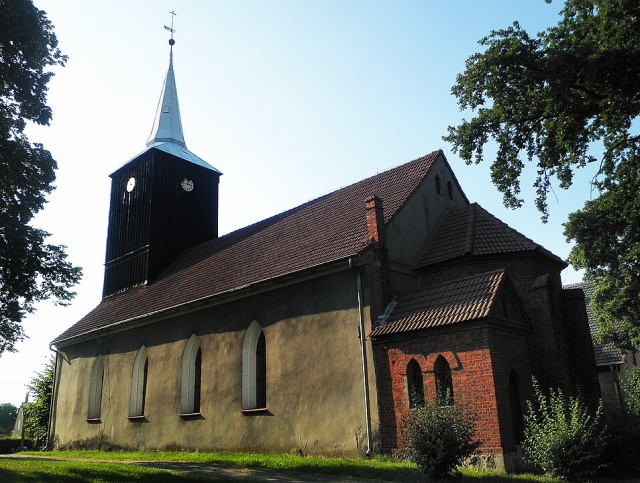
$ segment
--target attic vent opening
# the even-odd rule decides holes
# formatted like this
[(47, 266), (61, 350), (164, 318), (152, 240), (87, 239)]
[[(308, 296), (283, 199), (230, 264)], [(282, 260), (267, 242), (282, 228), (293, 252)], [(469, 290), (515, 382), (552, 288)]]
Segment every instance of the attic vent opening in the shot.
[(165, 113), (169, 113), (169, 107), (167, 106), (163, 106), (162, 112)]

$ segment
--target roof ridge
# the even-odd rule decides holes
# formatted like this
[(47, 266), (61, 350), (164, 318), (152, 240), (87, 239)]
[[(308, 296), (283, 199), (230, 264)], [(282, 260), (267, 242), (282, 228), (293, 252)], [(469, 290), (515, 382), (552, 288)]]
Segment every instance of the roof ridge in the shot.
[[(226, 237), (230, 235), (266, 222), (285, 215), (291, 214), (297, 210), (305, 207), (337, 193), (355, 188), (358, 185), (363, 185), (371, 181), (375, 178), (389, 175), (392, 171), (407, 167), (412, 164), (421, 162), (432, 156), (436, 156), (443, 151), (439, 150), (432, 152), (408, 162), (400, 164), (396, 166), (377, 173), (364, 179), (339, 188), (306, 201), (297, 206), (288, 209), (282, 212), (275, 214), (246, 226), (234, 230), (219, 237), (220, 238)], [(377, 193), (370, 193), (370, 195), (377, 195)], [(406, 197), (409, 198), (413, 192)], [(364, 208), (364, 197), (362, 203)]]
[(475, 202), (469, 205), (469, 216), (467, 222), (467, 234), (465, 246), (465, 255), (469, 255), (473, 254), (474, 242), (475, 228), (476, 212), (477, 204)]

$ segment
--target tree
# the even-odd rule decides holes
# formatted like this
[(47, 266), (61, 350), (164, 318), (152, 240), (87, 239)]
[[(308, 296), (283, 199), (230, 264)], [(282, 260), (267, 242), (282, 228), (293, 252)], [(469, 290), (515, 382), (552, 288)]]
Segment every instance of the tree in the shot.
[(10, 403), (2, 403), (0, 406), (0, 436), (5, 436), (10, 434), (13, 428), (16, 421), (18, 411), (17, 407)]
[(15, 352), (15, 343), (25, 338), (21, 322), (26, 314), (33, 312), (35, 303), (49, 298), (62, 305), (69, 302), (75, 294), (69, 290), (81, 278), (81, 270), (68, 262), (64, 246), (47, 244), (45, 240), (50, 234), (29, 224), (35, 215), (43, 208), (47, 196), (54, 188), (56, 163), (49, 152), (40, 144), (31, 144), (24, 133), (27, 121), (47, 126), (53, 113), (46, 103), (47, 85), (53, 74), (47, 70), (50, 66), (64, 66), (66, 59), (57, 47), (57, 39), (44, 11), (39, 10), (28, 0), (0, 0), (0, 355), (5, 351)]
[(568, 259), (577, 269), (584, 268), (588, 279), (597, 282), (592, 302), (596, 315), (602, 323), (604, 340), (613, 340), (622, 347), (637, 346), (640, 341), (638, 325), (640, 321), (640, 203), (636, 195), (640, 188), (640, 138), (637, 121), (640, 114), (640, 3), (635, 0), (566, 0), (558, 25), (532, 37), (515, 22), (511, 27), (493, 32), (479, 42), (486, 50), (470, 57), (452, 89), (460, 108), (474, 110), (474, 118), (449, 129), (445, 138), (466, 163), (483, 162), (484, 148), (491, 138), (497, 143), (497, 154), (491, 165), (491, 180), (503, 194), (505, 206), (521, 207), (520, 179), (525, 163), (536, 163), (535, 202), (545, 222), (548, 216), (547, 196), (554, 180), (565, 190), (572, 184), (574, 170), (596, 162), (599, 168), (593, 184), (598, 197), (586, 203), (582, 209), (570, 215), (565, 227), (565, 236), (576, 243)]
[(55, 360), (52, 355), (45, 365), (44, 369), (36, 374), (29, 385), (30, 392), (33, 396), (33, 402), (24, 404), (25, 418), (25, 432), (33, 441), (35, 448), (44, 448), (46, 444), (47, 440), (49, 419), (55, 372)]

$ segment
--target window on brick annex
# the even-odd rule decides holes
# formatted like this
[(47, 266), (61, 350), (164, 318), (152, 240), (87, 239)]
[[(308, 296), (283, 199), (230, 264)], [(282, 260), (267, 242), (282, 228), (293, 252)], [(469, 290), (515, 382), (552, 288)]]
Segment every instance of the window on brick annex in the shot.
[(523, 438), (524, 427), (522, 409), (519, 386), (519, 378), (515, 369), (511, 371), (509, 382), (509, 392), (512, 420), (513, 435), (515, 443), (517, 444), (521, 442)]
[(424, 384), (421, 369), (418, 363), (415, 359), (411, 359), (407, 365), (407, 370), (406, 374), (407, 382), (407, 387), (409, 403), (409, 407), (412, 408), (423, 406), (425, 402), (424, 395)]
[(441, 181), (440, 177), (436, 175), (435, 180), (436, 193), (439, 194), (441, 194)]
[(453, 187), (451, 182), (448, 182), (447, 184), (447, 188), (448, 196), (450, 200), (453, 200)]
[(434, 364), (434, 370), (436, 389), (436, 398), (439, 405), (449, 404), (453, 404), (454, 399), (454, 395), (451, 372), (450, 366), (447, 360), (441, 355), (439, 355)]

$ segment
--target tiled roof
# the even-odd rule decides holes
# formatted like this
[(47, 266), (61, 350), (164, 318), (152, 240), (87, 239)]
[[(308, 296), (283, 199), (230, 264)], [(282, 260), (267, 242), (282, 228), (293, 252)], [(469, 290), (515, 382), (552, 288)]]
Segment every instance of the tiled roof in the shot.
[[(614, 364), (618, 364), (622, 362), (622, 352), (616, 348), (614, 344), (609, 342), (604, 344), (594, 344), (594, 348), (596, 365), (599, 366)], [(591, 308), (590, 300), (596, 285), (592, 282), (578, 282), (580, 283), (571, 284), (563, 286), (564, 289), (568, 289), (581, 288), (585, 295), (586, 312), (587, 312), (590, 331), (593, 338), (598, 329), (598, 324)]]
[(451, 211), (445, 215), (439, 227), (432, 238), (426, 245), (414, 267), (417, 269), (465, 256), (473, 256), (514, 253), (529, 251), (538, 251), (562, 264), (567, 265), (561, 259), (501, 221), (477, 204), (473, 203), (468, 206)]
[(422, 182), (441, 152), (435, 151), (423, 157), (338, 190), (268, 219), (188, 249), (153, 283), (105, 298), (96, 308), (52, 342), (56, 343), (131, 320), (258, 283), (351, 256), (364, 250), (368, 245), (368, 241), (364, 199), (375, 193), (383, 202), (385, 223), (389, 222)]
[(400, 295), (385, 325), (374, 330), (369, 334), (373, 337), (454, 324), (488, 317), (499, 289), (506, 277), (504, 270), (497, 270), (459, 279), (427, 289)]

